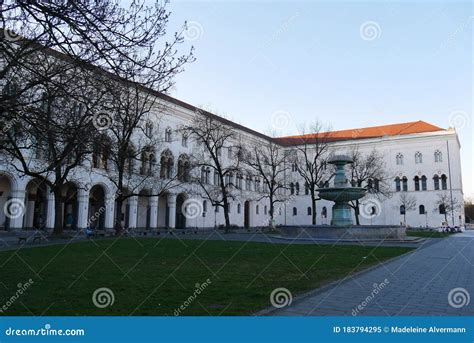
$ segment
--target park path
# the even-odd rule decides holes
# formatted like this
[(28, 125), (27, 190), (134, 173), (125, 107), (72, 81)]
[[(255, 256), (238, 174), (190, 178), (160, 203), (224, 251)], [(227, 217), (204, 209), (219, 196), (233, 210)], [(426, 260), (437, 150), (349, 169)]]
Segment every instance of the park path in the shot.
[(474, 231), (467, 231), (435, 242), (399, 258), (383, 264), (366, 272), (356, 274), (319, 291), (311, 292), (307, 295), (293, 301), (289, 306), (278, 309), (272, 309), (266, 314), (285, 316), (305, 316), (309, 315), (320, 316), (328, 315), (339, 316), (343, 315), (386, 316), (403, 315), (407, 316), (418, 315), (474, 315), (474, 298), (470, 301), (470, 296), (474, 297)]

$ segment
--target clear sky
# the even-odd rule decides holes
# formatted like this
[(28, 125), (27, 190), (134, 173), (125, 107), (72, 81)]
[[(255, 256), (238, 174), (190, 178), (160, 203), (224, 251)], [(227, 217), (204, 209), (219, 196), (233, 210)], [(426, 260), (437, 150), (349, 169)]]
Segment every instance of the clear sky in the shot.
[(402, 1), (396, 2), (367, 1), (172, 1), (168, 8), (172, 11), (169, 30), (176, 30), (185, 19), (189, 22), (186, 45), (194, 45), (197, 61), (187, 66), (185, 72), (177, 77), (177, 84), (171, 95), (197, 106), (204, 106), (237, 122), (267, 134), (277, 126), (280, 134), (298, 133), (298, 125), (317, 119), (329, 123), (334, 130), (421, 120), (443, 127), (456, 126), (462, 146), (464, 190), (466, 195), (474, 195), (472, 123), (473, 95), (473, 37), (474, 15), (472, 2), (453, 2)]

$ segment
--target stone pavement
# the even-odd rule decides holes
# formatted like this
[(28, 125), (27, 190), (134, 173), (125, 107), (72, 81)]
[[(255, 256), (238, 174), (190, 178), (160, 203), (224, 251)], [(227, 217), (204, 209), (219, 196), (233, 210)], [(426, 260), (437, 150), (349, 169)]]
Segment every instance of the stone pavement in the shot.
[(454, 316), (461, 315), (474, 315), (474, 298), (471, 301), (470, 296), (474, 296), (474, 231), (467, 231), (438, 241), (434, 244), (427, 244), (413, 252), (369, 270), (346, 278), (296, 299), (289, 306), (279, 309), (269, 309), (265, 314), (272, 315), (287, 316), (326, 315), (333, 316), (348, 315), (381, 316), (446, 315)]

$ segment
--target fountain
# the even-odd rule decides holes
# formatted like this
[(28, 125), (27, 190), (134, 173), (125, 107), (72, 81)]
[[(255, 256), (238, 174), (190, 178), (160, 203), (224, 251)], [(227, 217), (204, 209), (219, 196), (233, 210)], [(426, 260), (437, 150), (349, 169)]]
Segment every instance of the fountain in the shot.
[(320, 198), (336, 202), (332, 208), (332, 216), (331, 225), (341, 227), (352, 226), (352, 219), (351, 208), (348, 203), (350, 201), (357, 200), (363, 198), (366, 193), (366, 189), (362, 187), (348, 187), (348, 181), (345, 175), (345, 165), (354, 163), (349, 156), (343, 155), (336, 155), (329, 159), (327, 163), (336, 165), (336, 169), (334, 181), (334, 187), (320, 188), (318, 190)]
[(353, 225), (352, 218), (352, 209), (349, 204), (350, 201), (358, 200), (362, 198), (366, 195), (367, 190), (362, 187), (352, 187), (347, 180), (345, 173), (345, 166), (354, 162), (348, 155), (334, 155), (327, 162), (336, 166), (334, 182), (334, 187), (318, 188), (320, 198), (326, 200), (333, 201), (331, 225), (285, 226), (278, 227), (281, 234), (278, 238), (289, 239), (300, 239), (343, 242), (383, 241), (409, 242), (414, 240), (406, 236), (404, 227), (392, 225)]

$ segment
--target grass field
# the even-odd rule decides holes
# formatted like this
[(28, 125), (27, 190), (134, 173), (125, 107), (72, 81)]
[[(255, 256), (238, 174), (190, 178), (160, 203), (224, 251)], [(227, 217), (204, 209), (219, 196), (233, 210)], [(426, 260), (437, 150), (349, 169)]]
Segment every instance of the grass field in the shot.
[(443, 232), (427, 231), (407, 230), (406, 232), (407, 236), (423, 237), (428, 238), (442, 238), (447, 237), (451, 234)]
[[(192, 240), (180, 241), (172, 239), (123, 239), (108, 239), (70, 244), (66, 246), (60, 245), (0, 252), (0, 305), (0, 315), (174, 315), (176, 309), (183, 305), (180, 315), (235, 315), (250, 314), (270, 305), (269, 296), (273, 288), (282, 287), (289, 289), (294, 296), (406, 252), (410, 248), (296, 245)], [(113, 305), (103, 308), (94, 307), (92, 296), (95, 290), (102, 287), (110, 288), (115, 296)], [(24, 285), (31, 278), (34, 283), (13, 302), (11, 297), (16, 294), (19, 282)], [(191, 295), (195, 294), (196, 287), (201, 287), (209, 279), (209, 284), (195, 298), (189, 301)]]

